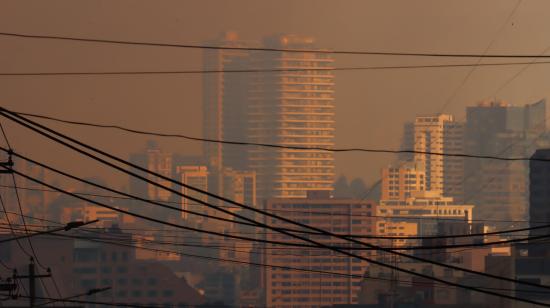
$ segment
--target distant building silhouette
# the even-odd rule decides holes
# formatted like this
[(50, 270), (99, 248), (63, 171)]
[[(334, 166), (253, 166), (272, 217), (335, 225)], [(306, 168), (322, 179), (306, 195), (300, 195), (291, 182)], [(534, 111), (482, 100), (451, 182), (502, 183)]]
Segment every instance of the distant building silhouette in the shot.
[[(172, 153), (163, 151), (159, 147), (157, 143), (153, 141), (149, 141), (143, 152), (135, 153), (130, 155), (130, 162), (140, 166), (148, 170), (162, 175), (171, 178), (173, 177)], [(172, 193), (154, 185), (143, 181), (134, 177), (130, 177), (130, 193), (153, 200), (168, 201), (173, 198)], [(172, 184), (171, 182), (149, 174), (132, 169), (132, 172), (140, 174), (150, 180), (171, 188)]]
[[(535, 149), (542, 146), (546, 141), (546, 103), (544, 99), (535, 103), (520, 107), (511, 105), (504, 102), (490, 101), (481, 103), (477, 106), (467, 108), (467, 117), (465, 147), (466, 154), (506, 157), (530, 157)], [(486, 159), (466, 159), (465, 164), (465, 185), (466, 189), (465, 200), (469, 203), (476, 204), (476, 217), (480, 219), (523, 220), (527, 218), (527, 206), (528, 164), (524, 161), (501, 161)]]
[[(251, 74), (221, 73), (213, 74), (203, 74), (203, 137), (211, 140), (246, 141), (248, 133), (248, 108)], [(223, 177), (222, 170), (228, 167), (237, 170), (247, 170), (247, 149), (237, 145), (229, 145), (207, 141), (203, 145), (203, 153), (210, 171), (210, 188), (212, 192), (219, 193), (223, 192)], [(203, 51), (203, 69), (208, 70), (240, 70), (252, 68), (251, 61), (251, 55), (249, 51), (235, 50), (212, 50), (208, 49)], [(206, 42), (212, 45), (230, 47), (245, 47), (257, 44), (240, 40), (237, 33), (228, 31), (215, 40)]]

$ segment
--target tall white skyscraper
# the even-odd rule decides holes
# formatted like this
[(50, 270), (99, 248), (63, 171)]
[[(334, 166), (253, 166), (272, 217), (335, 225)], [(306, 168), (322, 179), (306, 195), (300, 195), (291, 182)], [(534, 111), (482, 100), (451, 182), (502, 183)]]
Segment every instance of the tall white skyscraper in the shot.
[[(310, 148), (331, 148), (335, 145), (334, 75), (331, 70), (334, 60), (330, 54), (305, 52), (245, 52), (240, 51), (206, 51), (204, 60), (206, 68), (229, 69), (270, 69), (282, 71), (241, 74), (221, 73), (204, 78), (204, 133), (207, 138), (261, 143)], [(212, 185), (223, 191), (222, 169), (226, 167), (256, 172), (258, 200), (274, 197), (306, 197), (308, 190), (331, 190), (334, 179), (334, 155), (330, 152), (315, 150), (248, 147), (215, 144), (204, 146), (211, 172), (217, 170), (220, 175)], [(315, 49), (313, 38), (291, 35), (277, 35), (265, 39), (262, 46), (291, 49)], [(234, 46), (242, 44), (232, 32), (217, 44)]]
[[(290, 71), (265, 74), (258, 74), (253, 81), (249, 107), (249, 136), (253, 142), (311, 148), (332, 148), (335, 144), (335, 130), (334, 77), (333, 72), (327, 69), (332, 68), (334, 60), (330, 54), (302, 52), (257, 52), (253, 58), (258, 67), (268, 67), (278, 69), (289, 69)], [(275, 149), (255, 146), (249, 153), (249, 166), (257, 172), (258, 194), (261, 198), (275, 197), (282, 198), (307, 197), (307, 190), (331, 190), (334, 179), (334, 154), (320, 150), (288, 149)], [(290, 35), (279, 35), (266, 38), (263, 43), (267, 47), (293, 49), (315, 49), (313, 38)]]

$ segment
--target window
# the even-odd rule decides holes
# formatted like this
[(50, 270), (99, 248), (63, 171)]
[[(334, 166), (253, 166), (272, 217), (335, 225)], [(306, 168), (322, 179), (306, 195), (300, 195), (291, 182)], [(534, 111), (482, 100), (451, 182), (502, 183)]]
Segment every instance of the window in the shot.
[(94, 267), (84, 267), (82, 268), (76, 268), (74, 269), (74, 273), (79, 274), (92, 274), (96, 273), (96, 268)]
[(166, 297), (172, 297), (174, 293), (173, 290), (164, 290), (163, 292), (163, 296)]
[(123, 266), (121, 266), (117, 268), (117, 272), (120, 273), (127, 273), (127, 268)]
[(112, 284), (112, 279), (102, 279), (101, 281), (101, 285), (104, 286), (111, 286)]
[(85, 279), (80, 281), (81, 286), (84, 288), (90, 289), (96, 287), (96, 280), (92, 279)]

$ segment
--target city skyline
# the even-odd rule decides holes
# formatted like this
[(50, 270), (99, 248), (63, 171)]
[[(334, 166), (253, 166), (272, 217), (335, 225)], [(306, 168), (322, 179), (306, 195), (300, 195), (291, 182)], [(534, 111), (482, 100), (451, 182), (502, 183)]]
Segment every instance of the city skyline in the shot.
[[(166, 7), (154, 10), (175, 18), (162, 19), (160, 36), (152, 37), (121, 28), (112, 34), (113, 38), (129, 38), (175, 42), (202, 42), (214, 39), (226, 31), (235, 31), (246, 42), (253, 42), (273, 33), (292, 33), (316, 37), (319, 47), (386, 50), (437, 51), (456, 50), (475, 53), (481, 52), (496, 34), (514, 5), (513, 1), (500, 1), (483, 4), (491, 9), (483, 10), (477, 2), (447, 6), (429, 1), (415, 5), (406, 4), (409, 14), (399, 13), (395, 3), (372, 5), (355, 3), (349, 6), (325, 3), (316, 7), (311, 22), (305, 26), (300, 23), (308, 6), (304, 3), (286, 4), (295, 7), (288, 23), (262, 23), (254, 27), (247, 27), (258, 20), (252, 16), (230, 19), (218, 12), (199, 16), (184, 9), (168, 11)], [(69, 78), (65, 77), (17, 78), (4, 79), (0, 87), (6, 106), (24, 111), (36, 111), (78, 119), (92, 118), (99, 121), (123, 123), (129, 126), (201, 136), (201, 76), (157, 76), (151, 77)], [(467, 68), (379, 72), (335, 72), (339, 85), (337, 96), (337, 146), (399, 147), (402, 123), (411, 119), (410, 114), (431, 114), (439, 111), (468, 72)], [(44, 56), (30, 48), (34, 43), (4, 38), (0, 43), (15, 46), (6, 48), (7, 56), (2, 59), (2, 66), (11, 71), (89, 69), (105, 70), (110, 69), (166, 69), (175, 66), (184, 69), (202, 69), (201, 52), (157, 49), (145, 50), (104, 46), (94, 53), (95, 47), (69, 44), (66, 49), (49, 42), (39, 42), (48, 51), (56, 52), (45, 62)], [(493, 93), (523, 67), (477, 68), (471, 78), (444, 111), (462, 120), (465, 106), (494, 96), (521, 105), (549, 96), (544, 83), (544, 65), (532, 65), (497, 94)], [(53, 25), (44, 28), (55, 32), (93, 37), (108, 32), (107, 24), (119, 25), (120, 8), (113, 6), (113, 15), (103, 16), (98, 8), (90, 5), (88, 14), (69, 4), (82, 21), (77, 21), (68, 16), (58, 16), (54, 9), (42, 6), (36, 10), (27, 10), (19, 5), (9, 4), (2, 19), (8, 29), (32, 32), (41, 32), (30, 24), (18, 28), (8, 27), (16, 16), (31, 16), (40, 26), (53, 19), (75, 22), (80, 32), (64, 32)], [(547, 45), (535, 29), (544, 27), (546, 10), (539, 8), (545, 3), (523, 3), (515, 16), (514, 25), (508, 23), (491, 48), (495, 52), (506, 50), (535, 53), (541, 52)], [(337, 154), (338, 166), (336, 176), (363, 177), (366, 183), (376, 182), (378, 169), (391, 161), (386, 155), (369, 156), (369, 164), (363, 164), (363, 155)], [(135, 137), (121, 139), (129, 150), (119, 149), (120, 140), (100, 140), (89, 130), (77, 129), (93, 142), (99, 142), (122, 155), (137, 151), (145, 140)], [(393, 64), (389, 58), (338, 57), (338, 66)], [(280, 6), (256, 4), (250, 8), (258, 10), (259, 15), (274, 20), (289, 13)], [(169, 140), (158, 140), (165, 149), (175, 152), (185, 147), (199, 153), (203, 145)], [(135, 16), (128, 16), (128, 23), (141, 30), (145, 28), (139, 21), (148, 5), (136, 8)], [(105, 25), (95, 25), (106, 31), (94, 32), (86, 22), (92, 16), (100, 16)], [(203, 18), (211, 21), (202, 30), (180, 25)], [(388, 26), (394, 39), (390, 40), (376, 30), (376, 22)], [(397, 24), (407, 24), (412, 35), (402, 34)], [(157, 64), (143, 66), (152, 51)], [(397, 64), (416, 64), (418, 59), (404, 58)], [(26, 82), (30, 90), (23, 97), (18, 89)], [(337, 23), (343, 23), (345, 36), (329, 29), (337, 29)], [(225, 4), (227, 10), (240, 16), (236, 6)], [(401, 106), (391, 112), (383, 108), (389, 104)], [(126, 178), (111, 176), (121, 186)], [(387, 123), (393, 123), (385, 131), (376, 128)], [(160, 107), (153, 111), (147, 109), (151, 102)], [(356, 131), (368, 131), (368, 138), (364, 138)], [(199, 12), (206, 4), (193, 3)], [(123, 54), (131, 51), (134, 56), (126, 60)], [(84, 66), (92, 55), (97, 61)], [(32, 138), (27, 134), (15, 131), (22, 138)], [(33, 67), (27, 65), (37, 62), (39, 58), (41, 66)], [(428, 28), (425, 24), (439, 24), (437, 28)], [(350, 41), (344, 37), (366, 38)], [(456, 40), (448, 41), (448, 35), (454, 35)], [(51, 153), (55, 148), (43, 144)], [(438, 63), (434, 61), (422, 60), (421, 63)], [(62, 162), (59, 158), (52, 156), (53, 161)], [(393, 24), (390, 19), (403, 20)], [(417, 24), (417, 18), (426, 22)], [(513, 44), (517, 39), (523, 44)], [(188, 102), (184, 110), (182, 102)], [(333, 18), (328, 11), (335, 12)], [(117, 61), (109, 60), (112, 55)], [(143, 117), (146, 113), (153, 118)]]
[(550, 148), (548, 66), (545, 30), (550, 26), (550, 4), (539, 1), (510, 0), (479, 3), (471, 0), (442, 3), (436, 0), (339, 3), (308, 0), (271, 2), (170, 0), (164, 3), (72, 2), (61, 0), (50, 3), (1, 3), (0, 8), (0, 122), (0, 306), (31, 307), (72, 304), (83, 307), (248, 308), (503, 307), (550, 306), (549, 223)]

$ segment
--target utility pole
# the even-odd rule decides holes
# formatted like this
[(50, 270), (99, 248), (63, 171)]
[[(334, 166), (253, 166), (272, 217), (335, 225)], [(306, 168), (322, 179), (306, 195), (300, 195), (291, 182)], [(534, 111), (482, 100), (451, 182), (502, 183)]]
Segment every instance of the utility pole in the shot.
[(17, 275), (15, 272), (14, 277), (16, 279), (28, 279), (29, 281), (29, 307), (33, 308), (37, 306), (35, 304), (36, 300), (36, 278), (46, 278), (51, 277), (51, 274), (41, 275), (37, 275), (35, 272), (35, 267), (34, 260), (31, 256), (30, 261), (30, 262), (28, 266), (28, 275)]
[[(388, 304), (389, 308), (394, 308), (396, 303), (397, 291), (397, 283), (398, 275), (395, 269), (391, 269), (390, 293), (389, 300)], [(390, 261), (392, 266), (396, 267), (398, 262), (397, 257), (394, 253), (390, 257)], [(390, 239), (391, 244), (390, 245), (390, 246), (393, 251), (394, 245), (394, 239)]]

